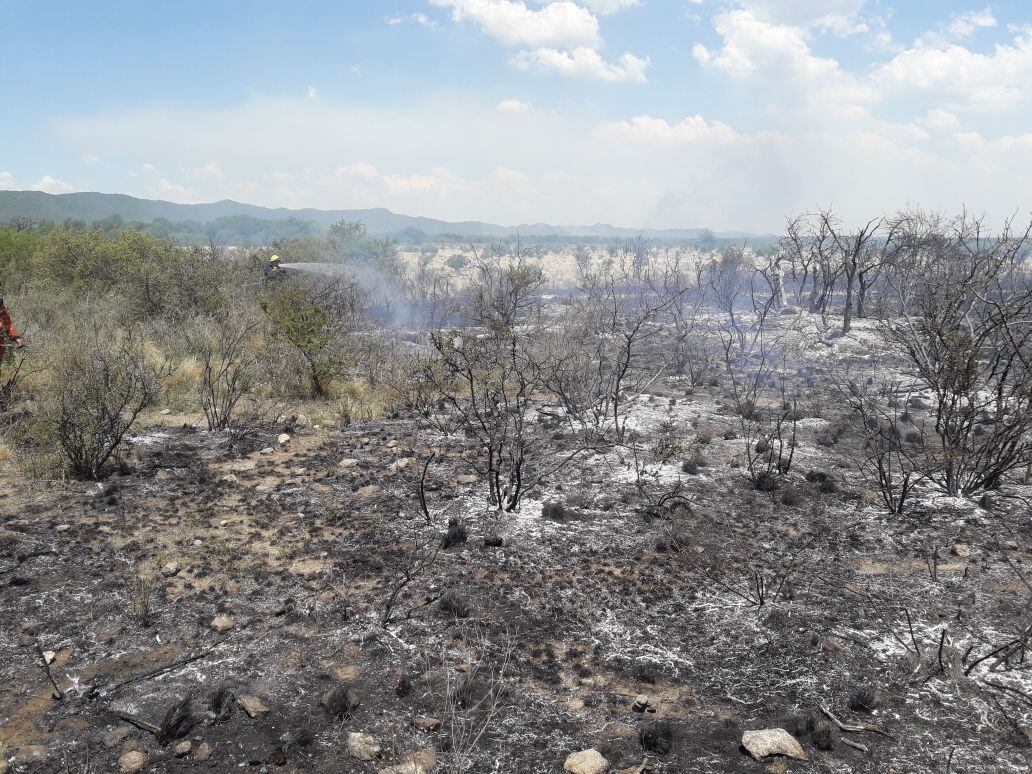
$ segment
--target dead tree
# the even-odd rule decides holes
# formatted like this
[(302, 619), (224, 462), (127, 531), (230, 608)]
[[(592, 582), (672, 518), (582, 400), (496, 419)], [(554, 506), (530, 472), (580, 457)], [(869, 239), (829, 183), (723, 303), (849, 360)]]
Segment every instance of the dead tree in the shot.
[(1032, 285), (1025, 270), (1032, 225), (1016, 230), (1009, 221), (998, 233), (987, 233), (982, 222), (964, 213), (949, 221), (912, 214), (904, 225), (910, 252), (926, 267), (908, 293), (896, 286), (898, 310), (883, 319), (881, 330), (917, 380), (934, 396), (931, 410), (937, 448), (929, 457), (927, 476), (949, 496), (967, 495), (997, 486), (1008, 472), (1032, 463)]

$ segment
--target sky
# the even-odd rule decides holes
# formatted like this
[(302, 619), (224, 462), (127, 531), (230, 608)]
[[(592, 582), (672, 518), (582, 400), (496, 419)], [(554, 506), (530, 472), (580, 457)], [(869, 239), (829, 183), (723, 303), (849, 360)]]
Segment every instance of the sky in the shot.
[(586, 225), (602, 222), (636, 228), (706, 228), (777, 231), (788, 215), (817, 207), (833, 207), (848, 221), (861, 221), (910, 206), (982, 213), (998, 219), (1032, 210), (1032, 3), (1028, 0), (560, 0), (298, 0), (179, 0), (172, 2), (0, 0), (0, 189), (110, 192), (186, 203), (232, 199), (271, 207), (378, 208), (451, 220)]

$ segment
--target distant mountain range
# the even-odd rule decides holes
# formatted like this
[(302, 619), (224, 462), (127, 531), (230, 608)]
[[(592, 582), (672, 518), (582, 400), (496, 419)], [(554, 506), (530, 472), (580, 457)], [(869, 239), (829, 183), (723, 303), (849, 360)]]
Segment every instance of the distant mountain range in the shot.
[[(383, 208), (337, 210), (269, 208), (228, 200), (199, 204), (181, 204), (158, 200), (141, 199), (127, 195), (86, 192), (55, 195), (36, 191), (0, 191), (0, 222), (7, 222), (16, 216), (60, 222), (70, 219), (94, 222), (116, 215), (127, 221), (150, 222), (157, 219), (179, 222), (191, 221), (205, 223), (232, 216), (244, 216), (271, 221), (291, 219), (313, 222), (325, 228), (341, 220), (362, 221), (372, 234), (394, 234), (411, 228), (418, 229), (428, 235), (454, 234), (463, 237), (512, 236), (518, 233), (527, 236), (557, 236), (611, 238), (627, 238), (635, 236), (641, 230), (601, 224), (589, 226), (559, 226), (539, 223), (507, 226), (477, 221), (451, 222), (424, 217), (400, 215)], [(707, 236), (723, 239), (738, 239), (753, 236), (745, 232), (712, 232), (703, 228), (643, 230), (650, 239), (692, 240)]]

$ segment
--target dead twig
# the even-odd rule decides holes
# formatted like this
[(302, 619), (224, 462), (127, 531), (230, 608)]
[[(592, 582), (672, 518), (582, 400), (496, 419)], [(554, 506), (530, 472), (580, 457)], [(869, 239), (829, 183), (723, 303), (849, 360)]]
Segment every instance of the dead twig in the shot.
[(820, 710), (843, 732), (854, 733), (859, 733), (866, 732), (879, 734), (897, 742), (896, 738), (879, 727), (869, 724), (848, 724), (844, 723), (835, 716), (827, 706), (819, 705)]
[(848, 746), (861, 751), (865, 753), (869, 753), (869, 748), (862, 744), (846, 738), (842, 738), (842, 742)]
[(35, 649), (40, 658), (44, 670), (53, 688), (53, 698), (59, 701), (65, 699), (65, 693), (58, 685), (53, 675), (45, 654), (38, 641), (34, 643)]
[(127, 686), (152, 679), (208, 657), (219, 647), (232, 638), (233, 635), (228, 635), (206, 649), (191, 654), (166, 665), (111, 685), (102, 691), (102, 695), (108, 696)]
[(162, 731), (159, 726), (125, 712), (109, 708), (109, 711), (118, 718), (156, 736)]

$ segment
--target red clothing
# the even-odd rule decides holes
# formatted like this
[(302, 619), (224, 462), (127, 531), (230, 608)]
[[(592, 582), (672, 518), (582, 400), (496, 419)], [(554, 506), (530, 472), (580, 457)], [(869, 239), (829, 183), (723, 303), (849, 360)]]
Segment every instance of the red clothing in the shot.
[(4, 338), (4, 343), (18, 339), (20, 335), (14, 325), (8, 309), (4, 306), (0, 311), (0, 337)]

